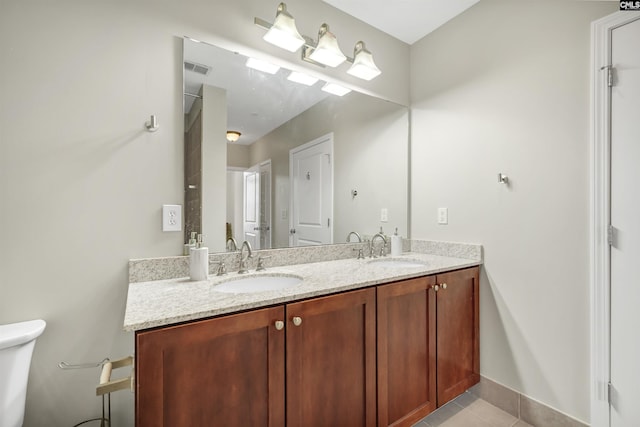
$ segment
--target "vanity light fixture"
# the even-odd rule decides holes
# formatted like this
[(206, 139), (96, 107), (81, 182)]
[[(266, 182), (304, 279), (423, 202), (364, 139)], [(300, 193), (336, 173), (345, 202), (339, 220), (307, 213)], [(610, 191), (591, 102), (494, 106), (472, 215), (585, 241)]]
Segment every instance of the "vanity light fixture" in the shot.
[(265, 61), (249, 57), (246, 62), (247, 67), (271, 74), (275, 74), (280, 68), (279, 66)]
[(237, 142), (241, 135), (242, 134), (238, 131), (228, 130), (226, 134), (226, 139), (231, 143)]
[(328, 23), (323, 23), (319, 28), (317, 41), (306, 35), (299, 33), (296, 27), (294, 18), (287, 11), (285, 2), (278, 5), (275, 21), (272, 24), (260, 18), (254, 17), (254, 24), (268, 31), (262, 38), (266, 41), (294, 53), (302, 46), (302, 59), (306, 61), (322, 67), (326, 66), (336, 67), (346, 61), (353, 64), (346, 73), (365, 80), (370, 80), (381, 74), (381, 70), (375, 65), (371, 52), (365, 48), (364, 42), (360, 41), (356, 43), (354, 50), (354, 58), (346, 57), (340, 48), (336, 36), (330, 31)]
[(285, 3), (279, 3), (277, 10), (276, 17), (272, 26), (263, 37), (264, 40), (268, 42), (291, 52), (295, 52), (305, 44), (305, 39), (301, 36), (296, 27), (294, 18), (287, 12)]
[(368, 81), (376, 77), (381, 74), (380, 70), (375, 64), (371, 52), (366, 49), (363, 41), (358, 41), (354, 48), (354, 55), (353, 64), (347, 72), (349, 74)]
[(334, 34), (329, 31), (329, 26), (325, 23), (323, 23), (320, 28), (318, 34), (318, 41), (316, 47), (306, 47), (303, 51), (303, 59), (310, 59), (311, 61), (332, 67), (336, 67), (346, 61), (347, 57), (342, 52), (339, 47), (337, 40)]
[(337, 84), (327, 82), (322, 88), (323, 91), (339, 96), (343, 96), (351, 92), (351, 89), (346, 88)]
[(319, 79), (311, 76), (307, 74), (294, 71), (292, 71), (287, 78), (288, 80), (308, 86), (311, 86), (315, 84)]

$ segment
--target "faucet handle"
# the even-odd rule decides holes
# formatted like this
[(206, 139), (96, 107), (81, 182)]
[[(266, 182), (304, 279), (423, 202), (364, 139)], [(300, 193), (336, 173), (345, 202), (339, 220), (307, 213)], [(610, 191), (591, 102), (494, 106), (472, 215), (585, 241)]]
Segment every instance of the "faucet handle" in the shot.
[(225, 263), (222, 261), (215, 261), (211, 264), (215, 264), (219, 266), (218, 267), (216, 271), (216, 275), (219, 276), (221, 276), (227, 274), (226, 267)]
[(258, 256), (257, 262), (256, 271), (262, 271), (266, 270), (263, 260), (268, 259), (272, 257), (270, 256)]
[(353, 251), (358, 251), (357, 258), (358, 259), (363, 259), (365, 258), (363, 250), (363, 248), (354, 248)]

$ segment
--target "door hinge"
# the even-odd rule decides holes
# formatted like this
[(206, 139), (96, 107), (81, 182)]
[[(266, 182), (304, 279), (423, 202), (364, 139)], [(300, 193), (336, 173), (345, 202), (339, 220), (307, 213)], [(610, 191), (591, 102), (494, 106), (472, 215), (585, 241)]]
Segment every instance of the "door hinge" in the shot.
[(327, 227), (330, 227), (330, 218), (328, 218), (327, 221)]
[(607, 384), (607, 394), (606, 398), (609, 405), (611, 405), (612, 401), (612, 384), (613, 383), (609, 382)]
[(612, 225), (610, 223), (607, 228), (607, 241), (608, 245), (613, 246), (614, 233), (614, 229)]

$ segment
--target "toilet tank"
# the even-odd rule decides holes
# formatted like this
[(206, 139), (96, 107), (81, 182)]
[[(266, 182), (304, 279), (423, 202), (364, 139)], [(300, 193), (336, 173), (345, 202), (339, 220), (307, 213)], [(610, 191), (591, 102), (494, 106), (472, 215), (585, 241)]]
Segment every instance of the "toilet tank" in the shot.
[(34, 320), (12, 324), (0, 325), (0, 427), (18, 427), (22, 426), (24, 415), (27, 385), (30, 365), (36, 338), (44, 331), (46, 324), (43, 320)]

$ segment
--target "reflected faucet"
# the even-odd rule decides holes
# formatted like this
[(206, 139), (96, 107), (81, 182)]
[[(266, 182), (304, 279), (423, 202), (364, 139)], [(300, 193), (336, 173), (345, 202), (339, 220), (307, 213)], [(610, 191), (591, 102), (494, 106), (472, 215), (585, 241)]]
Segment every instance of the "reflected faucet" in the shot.
[[(240, 249), (240, 261), (238, 273), (241, 274), (248, 273), (247, 264), (248, 259), (253, 258), (251, 246), (249, 242), (245, 240), (245, 242), (244, 240)], [(246, 247), (248, 254), (245, 259), (244, 254), (244, 250)]]
[(237, 242), (233, 237), (229, 237), (226, 242), (226, 248), (227, 252), (233, 252), (238, 250), (237, 243)]
[(370, 255), (373, 259), (375, 257), (374, 250), (374, 246), (376, 238), (380, 238), (383, 242), (379, 255), (382, 257), (386, 256), (387, 244), (387, 240), (383, 233), (381, 232), (377, 232), (372, 238), (370, 244)]
[(362, 241), (362, 239), (358, 232), (352, 231), (347, 235), (346, 242), (349, 243), (351, 242), (350, 239), (351, 236), (354, 235), (357, 237), (358, 241), (358, 243), (361, 243)]

